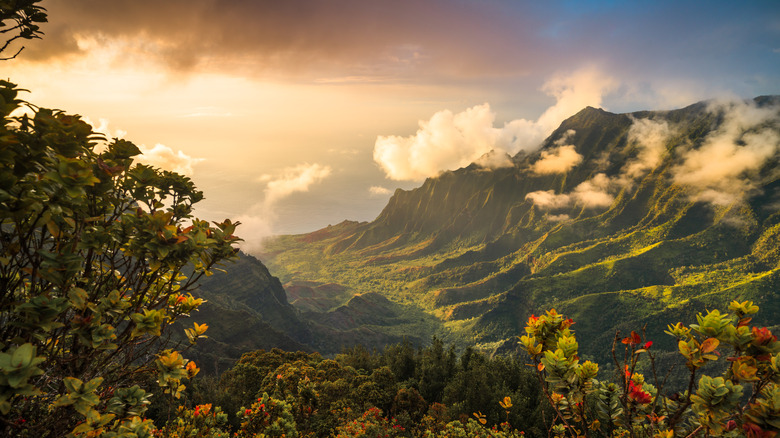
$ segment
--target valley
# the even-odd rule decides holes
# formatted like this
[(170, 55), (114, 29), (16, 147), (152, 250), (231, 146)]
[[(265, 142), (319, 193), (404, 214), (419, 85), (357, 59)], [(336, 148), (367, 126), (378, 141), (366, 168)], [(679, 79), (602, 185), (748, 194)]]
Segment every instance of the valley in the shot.
[[(667, 325), (708, 309), (725, 308), (731, 300), (750, 300), (762, 307), (756, 323), (772, 326), (778, 319), (780, 207), (777, 142), (780, 130), (777, 97), (726, 105), (703, 102), (679, 110), (614, 114), (588, 107), (562, 123), (536, 153), (521, 153), (511, 158), (511, 165), (495, 168), (474, 165), (427, 179), (417, 190), (397, 191), (374, 222), (343, 222), (308, 234), (281, 236), (268, 241), (258, 258), (285, 286), (296, 326), (311, 330), (304, 336), (277, 322), (273, 327), (324, 354), (334, 354), (357, 343), (373, 349), (405, 339), (425, 346), (434, 335), (459, 348), (474, 346), (489, 352), (515, 352), (527, 318), (552, 307), (574, 318), (581, 348), (587, 356), (604, 357), (618, 329), (623, 334), (646, 326), (647, 336), (663, 348), (672, 349), (674, 339), (663, 333)], [(734, 157), (716, 155), (724, 143), (736, 154), (771, 148), (759, 163), (722, 173), (722, 180), (687, 180), (710, 160), (729, 167)], [(565, 161), (565, 149), (574, 150), (580, 159)], [(757, 138), (770, 144), (753, 145)]]

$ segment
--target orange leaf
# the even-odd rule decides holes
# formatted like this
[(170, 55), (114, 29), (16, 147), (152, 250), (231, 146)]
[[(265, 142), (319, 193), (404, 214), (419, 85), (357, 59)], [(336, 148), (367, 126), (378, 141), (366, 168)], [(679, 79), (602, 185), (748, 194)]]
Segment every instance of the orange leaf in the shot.
[(709, 353), (715, 350), (719, 344), (719, 340), (715, 338), (708, 338), (701, 344), (700, 348), (703, 354), (704, 353)]

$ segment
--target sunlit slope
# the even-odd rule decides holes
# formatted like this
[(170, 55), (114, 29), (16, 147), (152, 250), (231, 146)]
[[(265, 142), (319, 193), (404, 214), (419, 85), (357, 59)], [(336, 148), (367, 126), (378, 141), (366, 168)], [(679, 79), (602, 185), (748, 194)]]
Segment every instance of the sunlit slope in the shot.
[[(667, 321), (688, 318), (705, 308), (722, 307), (733, 299), (750, 299), (760, 304), (764, 323), (775, 324), (780, 314), (777, 303), (780, 190), (777, 141), (780, 123), (776, 98), (761, 98), (744, 107), (764, 116), (738, 118), (759, 123), (736, 125), (729, 109), (701, 103), (675, 111), (614, 114), (588, 107), (564, 122), (536, 153), (518, 154), (512, 167), (485, 169), (475, 165), (428, 179), (418, 190), (397, 191), (375, 221), (368, 223), (345, 222), (307, 235), (283, 236), (268, 243), (262, 259), (283, 282), (302, 280), (342, 285), (338, 295), (321, 294), (319, 311), (333, 310), (355, 294), (377, 293), (398, 304), (436, 318), (439, 332), (450, 339), (498, 348), (512, 348), (528, 316), (553, 306), (576, 316), (586, 352), (612, 342), (615, 329), (632, 329), (647, 323), (650, 334), (659, 338)], [(760, 133), (763, 160), (743, 172), (723, 173), (745, 188), (741, 191), (717, 180), (699, 188), (688, 184), (682, 167), (709, 149), (726, 129), (737, 130), (733, 149), (752, 147)], [(564, 145), (572, 145), (582, 160), (564, 171), (541, 174), (537, 163)], [(668, 126), (655, 161), (648, 159), (648, 149), (632, 126), (644, 120)], [(433, 330), (428, 322), (405, 326), (414, 337)], [(318, 297), (307, 297), (309, 310)], [(548, 204), (538, 201), (541, 191)]]

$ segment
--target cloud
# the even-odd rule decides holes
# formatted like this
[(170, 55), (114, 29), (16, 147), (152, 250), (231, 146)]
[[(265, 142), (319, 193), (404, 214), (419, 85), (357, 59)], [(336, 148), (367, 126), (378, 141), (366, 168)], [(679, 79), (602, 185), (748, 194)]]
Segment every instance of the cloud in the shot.
[(565, 145), (569, 138), (575, 134), (575, 131), (570, 129), (560, 138), (555, 142), (556, 147), (552, 149), (541, 151), (541, 158), (532, 165), (532, 169), (535, 173), (542, 174), (565, 173), (578, 164), (583, 161), (583, 156), (576, 152), (576, 147), (573, 145)]
[(636, 143), (638, 150), (637, 156), (628, 162), (621, 171), (628, 178), (635, 178), (640, 177), (660, 164), (663, 158), (669, 138), (675, 133), (675, 129), (672, 128), (667, 121), (657, 121), (650, 119), (634, 119), (628, 133), (628, 141)]
[(548, 190), (546, 191), (537, 191), (526, 193), (525, 199), (531, 200), (538, 208), (551, 210), (569, 207), (572, 203), (572, 197), (568, 194), (557, 194), (552, 190)]
[(127, 135), (126, 131), (119, 129), (113, 129), (113, 130), (109, 127), (110, 121), (105, 118), (99, 118), (97, 125), (87, 116), (83, 116), (82, 118), (84, 122), (85, 122), (91, 126), (94, 132), (102, 134), (108, 139), (117, 138), (123, 138)]
[(50, 0), (47, 4), (50, 22), (44, 28), (46, 38), (26, 50), (26, 59), (44, 62), (63, 56), (85, 54), (83, 41), (94, 40), (104, 46), (122, 47), (116, 55), (116, 62), (155, 61), (177, 71), (200, 69), (231, 71), (242, 69), (258, 74), (272, 74), (289, 77), (304, 74), (327, 81), (370, 81), (388, 76), (410, 76), (435, 70), (471, 76), (476, 72), (515, 71), (527, 69), (523, 61), (533, 54), (531, 44), (516, 44), (501, 51), (484, 49), (510, 33), (523, 42), (532, 38), (533, 8), (510, 20), (505, 17), (513, 8), (507, 5), (463, 2), (454, 4), (446, 0), (382, 2), (355, 0), (281, 2), (272, 0), (222, 2), (211, 0), (167, 0), (163, 2), (148, 0)]
[(315, 163), (313, 164), (301, 164), (294, 167), (286, 168), (280, 177), (268, 180), (265, 191), (265, 205), (271, 205), (295, 192), (303, 192), (308, 191), (310, 186), (328, 177), (331, 173), (331, 167)]
[(583, 156), (577, 153), (574, 145), (564, 145), (550, 150), (541, 152), (541, 158), (536, 162), (532, 166), (533, 171), (539, 174), (565, 173), (578, 164), (583, 161)]
[(142, 145), (138, 147), (142, 153), (137, 159), (139, 162), (163, 169), (175, 172), (185, 176), (193, 177), (194, 171), (194, 166), (205, 160), (201, 158), (194, 158), (186, 154), (180, 150), (175, 152), (170, 147), (160, 144), (156, 144), (152, 149)]
[[(600, 106), (603, 94), (615, 88), (615, 81), (591, 66), (565, 76), (558, 74), (544, 85), (543, 90), (556, 98), (556, 103), (550, 107), (535, 121), (519, 119), (508, 122), (501, 128), (494, 127), (495, 115), (487, 103), (469, 108), (460, 113), (444, 110), (437, 112), (427, 121), (420, 121), (417, 133), (409, 137), (393, 136), (379, 136), (375, 142), (374, 159), (391, 179), (419, 181), (437, 175), (443, 171), (452, 170), (469, 165), (491, 151), (501, 157), (506, 154), (513, 155), (522, 150), (535, 150), (547, 136), (566, 118), (587, 106)], [(567, 150), (563, 150), (566, 159), (571, 160), (574, 156)]]
[(572, 194), (572, 198), (579, 204), (587, 208), (603, 208), (608, 207), (614, 202), (614, 197), (609, 192), (612, 185), (614, 184), (612, 180), (603, 173), (599, 173), (592, 178), (578, 185)]
[(394, 193), (389, 189), (384, 187), (378, 186), (371, 186), (369, 189), (370, 194), (373, 196), (384, 196)]
[(565, 221), (571, 219), (571, 217), (567, 214), (561, 214), (557, 215), (549, 215), (547, 216), (547, 220), (553, 222), (558, 222)]
[(374, 159), (382, 168), (389, 178), (396, 180), (422, 180), (430, 176), (434, 176), (445, 170), (455, 169), (468, 165), (489, 152), (496, 146), (502, 130), (493, 127), (495, 116), (488, 104), (475, 106), (456, 114), (448, 110), (438, 111), (427, 121), (419, 121), (420, 128), (414, 136), (407, 137), (393, 136), (381, 136), (377, 138), (374, 150)]
[[(539, 208), (550, 210), (565, 208), (576, 204), (589, 208), (607, 208), (614, 202), (614, 193), (624, 188), (632, 188), (635, 179), (642, 176), (660, 164), (666, 149), (666, 143), (675, 130), (665, 121), (657, 121), (649, 119), (635, 119), (628, 133), (628, 141), (634, 142), (638, 151), (636, 156), (625, 164), (617, 176), (609, 177), (603, 173), (599, 173), (589, 180), (582, 182), (570, 193), (556, 194), (552, 191), (538, 191), (527, 194), (526, 199), (530, 200)], [(571, 129), (555, 142), (556, 147), (548, 151), (542, 151), (540, 159), (531, 168), (538, 174), (553, 173), (564, 173), (582, 161), (583, 157), (575, 151), (575, 145), (564, 145), (575, 132)]]
[(511, 156), (507, 152), (501, 151), (491, 150), (474, 161), (474, 163), (485, 169), (495, 169), (515, 166)]
[(273, 235), (273, 223), (276, 219), (276, 215), (272, 212), (264, 208), (263, 203), (252, 206), (246, 213), (237, 216), (236, 220), (240, 222), (239, 234), (243, 241), (239, 243), (239, 247), (244, 251), (251, 254), (255, 254), (262, 250), (264, 240)]
[(327, 178), (331, 173), (331, 168), (317, 163), (310, 164), (306, 163), (283, 169), (280, 175), (275, 177), (271, 175), (265, 174), (257, 178), (257, 182), (265, 183), (266, 187), (264, 191), (265, 196), (263, 200), (254, 204), (247, 209), (245, 213), (237, 216), (237, 220), (241, 222), (241, 237), (245, 240), (240, 245), (243, 250), (250, 253), (261, 251), (264, 239), (274, 234), (274, 223), (279, 219), (275, 207), (279, 201), (297, 192), (307, 192), (312, 186)]
[[(165, 145), (157, 143), (154, 147), (150, 148), (144, 145), (138, 146), (142, 153), (136, 157), (136, 161), (145, 164), (184, 175), (190, 177), (194, 176), (194, 166), (201, 162), (205, 161), (205, 159), (192, 157), (180, 150), (176, 151)], [(93, 127), (94, 132), (104, 135), (107, 141), (116, 138), (120, 139), (128, 135), (126, 131), (119, 129), (111, 129), (109, 120), (105, 118), (99, 118), (97, 125), (88, 117), (84, 115), (83, 120)], [(107, 143), (100, 142), (96, 149), (98, 152), (107, 147)]]
[[(780, 147), (780, 135), (776, 122), (780, 113), (780, 107), (776, 106), (761, 108), (756, 106), (753, 102), (733, 101), (714, 103), (709, 110), (723, 115), (723, 121), (717, 130), (709, 134), (700, 147), (685, 151), (682, 156), (682, 162), (671, 170), (674, 182), (686, 186), (691, 192), (692, 199), (706, 201), (718, 205), (724, 205), (742, 201), (757, 190), (755, 175), (771, 158), (776, 157)], [(773, 125), (769, 121), (775, 121)]]
[[(749, 101), (722, 101), (713, 104), (707, 109), (723, 120), (719, 127), (708, 135), (700, 146), (695, 149), (681, 145), (677, 149), (679, 163), (671, 168), (672, 180), (688, 189), (692, 199), (719, 205), (726, 205), (741, 201), (758, 190), (756, 175), (772, 159), (776, 158), (780, 148), (780, 132), (776, 126), (780, 111), (780, 106), (760, 107)], [(578, 185), (572, 192), (556, 194), (553, 190), (527, 193), (526, 198), (542, 209), (552, 210), (570, 207), (576, 204), (591, 208), (607, 208), (614, 202), (614, 194), (622, 189), (630, 189), (636, 180), (662, 163), (669, 140), (677, 133), (677, 128), (662, 120), (635, 119), (628, 133), (628, 141), (636, 144), (638, 154), (623, 166), (618, 175), (611, 177), (601, 173)], [(556, 162), (551, 157), (557, 158), (562, 154), (552, 155), (561, 150), (559, 145), (536, 163)]]
[(614, 201), (614, 197), (609, 193), (614, 183), (609, 177), (602, 173), (599, 173), (589, 180), (585, 181), (580, 184), (570, 193), (565, 193), (557, 194), (552, 190), (531, 192), (527, 194), (525, 198), (531, 201), (538, 207), (545, 210), (553, 210), (567, 208), (576, 205), (580, 205), (587, 208), (602, 208), (609, 207)]
[(544, 92), (556, 98), (556, 103), (545, 111), (535, 123), (545, 132), (542, 136), (546, 137), (564, 120), (587, 106), (601, 107), (603, 96), (617, 89), (618, 83), (615, 79), (607, 75), (595, 66), (588, 66), (568, 74), (557, 74), (547, 81), (542, 88)]

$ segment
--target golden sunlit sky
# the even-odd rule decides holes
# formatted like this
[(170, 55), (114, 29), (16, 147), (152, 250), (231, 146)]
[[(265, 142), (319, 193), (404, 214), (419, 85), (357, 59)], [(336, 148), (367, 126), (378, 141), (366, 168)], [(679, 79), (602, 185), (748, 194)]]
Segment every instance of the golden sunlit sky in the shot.
[(1, 76), (30, 91), (24, 98), (35, 104), (80, 114), (107, 135), (126, 138), (141, 146), (147, 162), (190, 175), (206, 197), (196, 211), (198, 217), (215, 220), (229, 217), (245, 223), (238, 231), (251, 248), (264, 235), (309, 232), (345, 220), (373, 220), (396, 188), (410, 189), (440, 172), (468, 165), (493, 150), (493, 159), (535, 148), (562, 120), (589, 105), (615, 112), (679, 108), (703, 99), (780, 94), (780, 1), (613, 1), (321, 0), (43, 0), (49, 15), (42, 40), (28, 41), (18, 58), (0, 63)]

